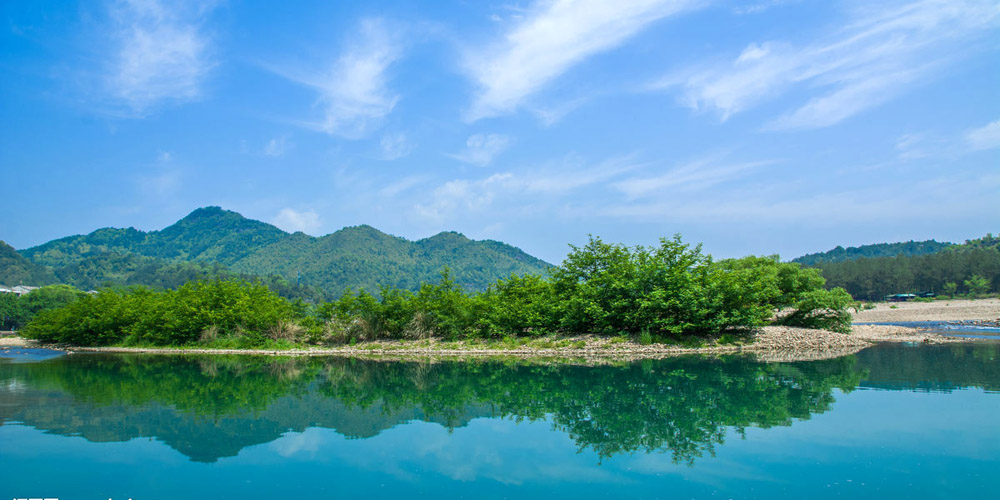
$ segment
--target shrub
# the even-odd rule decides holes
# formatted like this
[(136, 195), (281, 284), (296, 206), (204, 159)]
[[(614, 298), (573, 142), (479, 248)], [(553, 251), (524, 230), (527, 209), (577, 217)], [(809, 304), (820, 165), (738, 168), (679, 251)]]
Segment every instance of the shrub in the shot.
[(857, 304), (849, 294), (841, 288), (835, 288), (831, 290), (814, 290), (803, 294), (795, 305), (795, 311), (781, 318), (778, 322), (784, 325), (829, 330), (842, 333), (850, 333), (852, 317), (847, 308), (857, 307)]

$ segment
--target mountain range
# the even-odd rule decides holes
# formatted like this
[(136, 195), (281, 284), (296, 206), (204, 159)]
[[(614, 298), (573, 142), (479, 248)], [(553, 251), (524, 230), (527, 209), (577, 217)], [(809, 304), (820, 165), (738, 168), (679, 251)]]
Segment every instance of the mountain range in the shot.
[(455, 232), (443, 232), (428, 238), (412, 241), (387, 234), (367, 225), (347, 227), (328, 235), (315, 237), (300, 232), (288, 233), (272, 225), (217, 207), (203, 207), (195, 210), (174, 224), (159, 231), (143, 231), (133, 228), (103, 228), (86, 235), (68, 236), (17, 252), (0, 241), (0, 283), (15, 284), (19, 281), (34, 284), (61, 282), (85, 288), (107, 285), (145, 285), (170, 287), (178, 275), (190, 278), (218, 275), (234, 275), (268, 277), (287, 286), (311, 287), (321, 291), (321, 296), (334, 296), (349, 288), (377, 292), (382, 285), (414, 290), (423, 282), (436, 282), (445, 266), (450, 269), (452, 279), (466, 290), (481, 290), (497, 280), (515, 274), (544, 273), (551, 265), (512, 246), (493, 240), (475, 241)]

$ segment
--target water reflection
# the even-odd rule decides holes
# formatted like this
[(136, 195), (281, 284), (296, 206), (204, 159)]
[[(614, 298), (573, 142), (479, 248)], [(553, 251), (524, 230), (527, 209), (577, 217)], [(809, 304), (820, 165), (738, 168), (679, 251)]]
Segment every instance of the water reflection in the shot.
[[(213, 462), (252, 445), (274, 441), (289, 431), (301, 432), (311, 427), (328, 428), (350, 438), (369, 438), (406, 421), (434, 422), (450, 430), (464, 426), (477, 417), (503, 417), (519, 420), (546, 420), (573, 439), (580, 449), (591, 449), (603, 458), (631, 452), (668, 452), (675, 461), (688, 463), (715, 450), (730, 430), (787, 425), (831, 408), (836, 388), (847, 393), (863, 383), (886, 388), (917, 388), (934, 369), (954, 388), (969, 384), (995, 389), (998, 378), (995, 353), (950, 345), (920, 366), (903, 350), (867, 350), (858, 355), (813, 362), (768, 364), (737, 356), (717, 358), (690, 357), (607, 366), (588, 366), (491, 361), (394, 362), (336, 358), (282, 358), (221, 356), (74, 355), (33, 363), (13, 363), (0, 359), (0, 425), (15, 421), (53, 434), (79, 436), (93, 442), (124, 441), (139, 437), (154, 437), (196, 462)], [(879, 378), (882, 373), (895, 373), (890, 381)], [(908, 363), (912, 371), (898, 370), (900, 363)]]

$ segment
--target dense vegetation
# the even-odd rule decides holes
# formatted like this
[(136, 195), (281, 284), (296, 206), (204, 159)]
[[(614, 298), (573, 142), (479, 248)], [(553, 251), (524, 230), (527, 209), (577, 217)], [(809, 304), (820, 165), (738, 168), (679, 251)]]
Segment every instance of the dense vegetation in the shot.
[(261, 276), (267, 281), (286, 280), (297, 284), (302, 290), (292, 298), (334, 298), (347, 288), (377, 290), (381, 285), (416, 291), (423, 282), (434, 280), (441, 268), (449, 266), (457, 283), (467, 291), (481, 291), (499, 278), (510, 275), (544, 272), (550, 265), (511, 246), (495, 241), (473, 241), (457, 233), (448, 232), (414, 242), (385, 234), (369, 226), (350, 227), (319, 238), (300, 233), (288, 234), (269, 224), (245, 218), (239, 214), (216, 207), (199, 208), (174, 224), (160, 231), (106, 228), (88, 234), (62, 238), (22, 251), (22, 255), (49, 274), (47, 280), (24, 284), (67, 283), (82, 288), (112, 285), (139, 285), (175, 288), (181, 284), (170, 280), (171, 275), (205, 278), (233, 276)]
[(823, 290), (824, 280), (816, 270), (800, 268), (798, 264), (779, 262), (777, 257), (751, 257), (714, 262), (698, 248), (683, 243), (680, 238), (662, 239), (659, 246), (630, 248), (593, 239), (584, 247), (574, 247), (565, 261), (546, 276), (526, 275), (499, 280), (482, 293), (469, 293), (456, 283), (446, 267), (438, 283), (423, 283), (416, 292), (384, 286), (377, 296), (365, 290), (347, 292), (334, 301), (312, 306), (302, 301), (289, 302), (260, 283), (229, 279), (192, 282), (175, 289), (156, 292), (143, 288), (101, 291), (51, 311), (42, 311), (23, 329), (24, 336), (49, 341), (83, 345), (131, 344), (182, 345), (197, 343), (225, 346), (252, 347), (275, 343), (337, 344), (380, 339), (461, 338), (505, 338), (556, 333), (572, 334), (629, 335), (647, 343), (690, 336), (704, 337), (749, 331), (766, 323), (780, 309), (780, 323), (849, 332), (851, 299), (842, 289)]
[(911, 240), (907, 242), (891, 243), (882, 243), (845, 248), (838, 246), (831, 251), (809, 254), (791, 260), (806, 266), (813, 266), (821, 263), (842, 262), (864, 258), (893, 257), (900, 255), (907, 256), (912, 256), (932, 254), (948, 249), (955, 244), (930, 240), (916, 242)]
[(12, 293), (0, 293), (0, 330), (15, 330), (19, 329), (29, 322), (40, 312), (57, 309), (67, 306), (85, 295), (84, 293), (68, 285), (50, 285), (35, 290), (30, 293), (19, 296)]
[(1000, 238), (989, 235), (983, 238), (968, 241), (964, 244), (953, 246), (939, 252), (925, 255), (867, 258), (838, 262), (820, 262), (815, 267), (820, 269), (829, 287), (841, 287), (858, 300), (881, 300), (889, 294), (929, 291), (948, 296), (963, 294), (974, 296), (1000, 292)]

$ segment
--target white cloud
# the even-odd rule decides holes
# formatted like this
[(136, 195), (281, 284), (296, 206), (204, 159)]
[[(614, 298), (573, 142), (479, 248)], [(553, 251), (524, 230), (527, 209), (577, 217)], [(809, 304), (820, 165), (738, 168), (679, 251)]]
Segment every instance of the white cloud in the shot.
[(439, 220), (452, 215), (458, 211), (477, 211), (491, 204), (499, 191), (510, 189), (514, 175), (507, 173), (501, 173), (479, 180), (453, 180), (445, 183), (434, 190), (432, 202), (425, 204), (419, 204), (415, 206), (416, 212), (426, 218)]
[(853, 21), (832, 35), (800, 47), (776, 42), (752, 43), (731, 63), (717, 64), (667, 76), (650, 87), (655, 88), (683, 87), (682, 102), (693, 109), (715, 110), (724, 121), (732, 115), (749, 109), (766, 100), (785, 93), (795, 87), (813, 89), (819, 94), (803, 105), (777, 118), (766, 126), (770, 129), (791, 129), (823, 127), (835, 124), (894, 97), (917, 83), (933, 77), (935, 71), (955, 58), (967, 55), (970, 49), (968, 42), (995, 28), (1000, 17), (1000, 5), (986, 0), (926, 0), (915, 3), (872, 4), (853, 13)]
[(525, 202), (524, 206), (557, 202), (570, 192), (600, 184), (645, 165), (634, 162), (631, 156), (611, 159), (591, 166), (584, 165), (579, 159), (571, 157), (551, 165), (538, 166), (515, 173), (509, 172), (497, 173), (481, 179), (458, 179), (446, 182), (434, 190), (430, 202), (415, 205), (416, 213), (426, 218), (439, 221), (457, 215), (486, 210), (497, 200), (507, 204)]
[(380, 19), (369, 19), (361, 22), (356, 38), (350, 42), (330, 69), (321, 73), (306, 73), (274, 70), (285, 77), (319, 91), (318, 103), (323, 109), (324, 115), (321, 121), (309, 125), (330, 134), (352, 139), (358, 139), (367, 136), (394, 108), (400, 97), (387, 88), (388, 77), (387, 72), (393, 63), (399, 59), (401, 53), (398, 41)]
[(476, 134), (469, 137), (466, 143), (466, 149), (459, 153), (455, 154), (446, 155), (463, 162), (479, 166), (485, 166), (491, 163), (496, 156), (508, 147), (511, 142), (510, 137), (500, 134)]
[(660, 176), (648, 177), (635, 177), (614, 183), (613, 187), (624, 193), (630, 199), (662, 194), (666, 190), (699, 190), (722, 183), (738, 179), (748, 172), (774, 162), (764, 161), (747, 162), (716, 165), (717, 159), (712, 158), (701, 160), (678, 167)]
[(313, 210), (301, 211), (297, 211), (291, 208), (284, 208), (274, 217), (269, 221), (274, 225), (286, 231), (291, 232), (301, 231), (310, 234), (320, 228), (322, 224), (318, 213)]
[(551, 2), (539, 2), (532, 8), (526, 18), (507, 32), (501, 42), (491, 47), (472, 52), (465, 58), (464, 68), (480, 88), (466, 117), (471, 121), (512, 112), (527, 98), (580, 62), (596, 54), (616, 48), (653, 22), (701, 2), (658, 0), (558, 0)]
[(398, 132), (400, 133), (388, 133), (383, 135), (380, 141), (381, 159), (389, 161), (402, 158), (410, 154), (413, 150), (415, 146), (409, 139), (406, 133)]
[(292, 146), (288, 139), (288, 136), (283, 135), (283, 136), (271, 139), (266, 144), (263, 151), (264, 155), (271, 157), (282, 157)]
[(973, 150), (983, 150), (1000, 148), (1000, 120), (988, 124), (980, 128), (969, 131), (966, 135), (966, 141)]
[(114, 98), (126, 104), (134, 113), (142, 114), (162, 101), (188, 101), (201, 97), (203, 83), (213, 64), (210, 58), (210, 39), (202, 30), (201, 24), (213, 8), (210, 3), (192, 5), (172, 4), (168, 7), (155, 0), (124, 0), (115, 3), (111, 9), (113, 36), (118, 48), (105, 81)]

